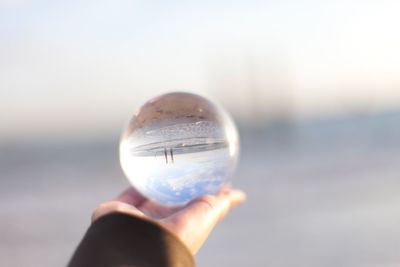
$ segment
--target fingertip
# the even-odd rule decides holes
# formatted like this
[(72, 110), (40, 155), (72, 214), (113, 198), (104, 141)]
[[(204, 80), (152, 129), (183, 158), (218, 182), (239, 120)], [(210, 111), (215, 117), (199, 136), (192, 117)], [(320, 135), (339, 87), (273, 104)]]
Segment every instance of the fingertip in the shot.
[(244, 191), (237, 189), (232, 189), (231, 192), (231, 196), (232, 200), (233, 200), (239, 204), (240, 204), (246, 201), (247, 197), (246, 193)]
[(229, 198), (230, 201), (234, 206), (242, 203), (245, 202), (246, 198), (246, 194), (241, 190), (232, 188), (228, 188), (224, 186), (221, 190), (218, 195), (222, 198)]
[(231, 189), (227, 191), (220, 191), (220, 192), (217, 196), (218, 202), (222, 208), (221, 211), (221, 218), (225, 217), (226, 214), (230, 212), (230, 210), (243, 203), (246, 199), (246, 194), (242, 191), (238, 189)]

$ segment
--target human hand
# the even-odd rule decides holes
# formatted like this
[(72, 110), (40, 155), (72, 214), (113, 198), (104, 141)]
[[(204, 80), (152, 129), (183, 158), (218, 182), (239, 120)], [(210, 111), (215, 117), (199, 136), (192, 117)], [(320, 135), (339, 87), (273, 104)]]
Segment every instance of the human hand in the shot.
[(198, 251), (218, 222), (223, 219), (228, 212), (234, 207), (244, 202), (246, 197), (242, 191), (225, 186), (221, 190), (218, 194), (202, 196), (181, 207), (165, 207), (157, 204), (140, 195), (134, 188), (129, 188), (113, 201), (106, 202), (100, 205), (93, 214), (92, 221), (94, 221), (101, 217), (110, 213), (117, 212), (149, 220), (160, 225), (175, 234), (189, 249), (193, 255)]

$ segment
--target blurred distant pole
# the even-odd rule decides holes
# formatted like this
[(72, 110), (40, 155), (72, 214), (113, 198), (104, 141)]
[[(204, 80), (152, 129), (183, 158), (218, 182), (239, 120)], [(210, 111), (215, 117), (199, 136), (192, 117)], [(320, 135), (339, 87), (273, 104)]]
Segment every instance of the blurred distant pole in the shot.
[(263, 135), (265, 131), (275, 135), (281, 139), (291, 139), (295, 117), (293, 93), (290, 63), (288, 59), (278, 52), (265, 56), (259, 56), (248, 53), (244, 56), (237, 54), (229, 55), (213, 63), (210, 67), (211, 89), (215, 91), (219, 99), (230, 109), (232, 113), (238, 115), (239, 124), (247, 128), (251, 128), (254, 134)]

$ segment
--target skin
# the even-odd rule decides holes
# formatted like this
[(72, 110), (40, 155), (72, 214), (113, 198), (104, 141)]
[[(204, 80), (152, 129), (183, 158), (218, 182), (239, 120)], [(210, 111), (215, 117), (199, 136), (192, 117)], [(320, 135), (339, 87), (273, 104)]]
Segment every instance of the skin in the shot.
[(225, 186), (221, 190), (218, 194), (201, 196), (182, 207), (165, 207), (158, 205), (142, 196), (133, 188), (129, 188), (114, 200), (100, 204), (93, 214), (92, 222), (107, 214), (115, 212), (119, 212), (151, 221), (161, 226), (175, 234), (189, 249), (194, 256), (197, 253), (217, 223), (223, 219), (231, 209), (245, 201), (245, 195), (242, 191)]

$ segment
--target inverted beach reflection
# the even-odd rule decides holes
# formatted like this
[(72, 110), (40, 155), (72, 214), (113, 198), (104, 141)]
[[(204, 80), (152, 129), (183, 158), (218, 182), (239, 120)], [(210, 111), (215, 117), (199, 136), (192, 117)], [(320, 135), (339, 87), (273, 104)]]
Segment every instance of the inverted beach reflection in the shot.
[(230, 158), (229, 151), (225, 143), (225, 147), (214, 149), (207, 145), (202, 145), (200, 150), (200, 146), (193, 147), (194, 152), (190, 150), (182, 151), (178, 149), (165, 149), (165, 154), (160, 152), (145, 156), (139, 156), (134, 153), (128, 148), (123, 157), (125, 161), (125, 171), (129, 180), (143, 194), (158, 203), (171, 206), (184, 204), (198, 196), (216, 193), (232, 172), (233, 162), (237, 160)]

